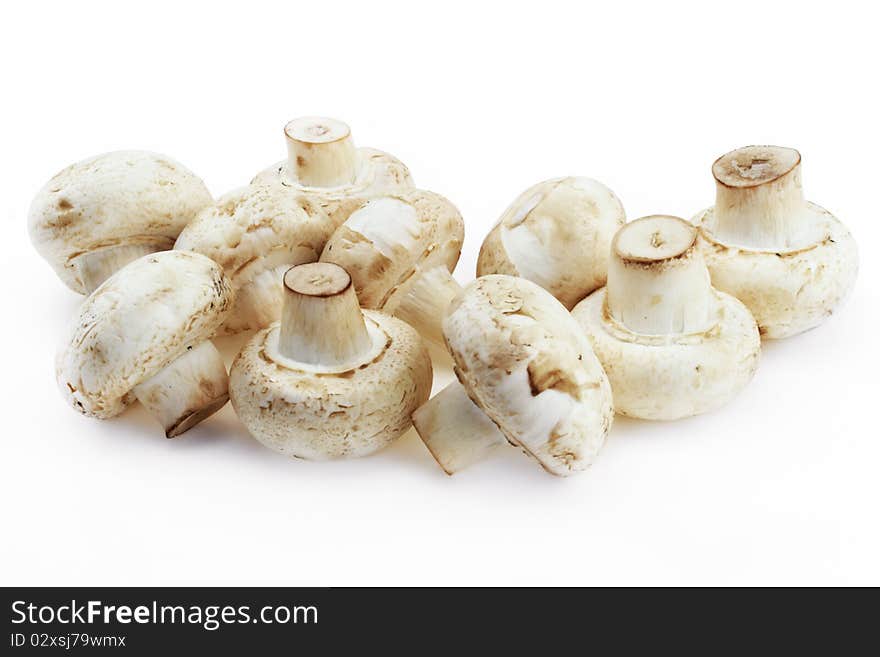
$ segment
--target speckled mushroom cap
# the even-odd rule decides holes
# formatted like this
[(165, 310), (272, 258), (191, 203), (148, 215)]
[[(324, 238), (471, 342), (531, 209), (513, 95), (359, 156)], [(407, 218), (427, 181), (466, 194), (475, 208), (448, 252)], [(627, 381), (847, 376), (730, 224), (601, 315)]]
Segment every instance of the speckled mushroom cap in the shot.
[(209, 257), (221, 265), (236, 294), (234, 307), (219, 332), (228, 334), (266, 327), (279, 319), (283, 297), (282, 275), (290, 266), (317, 261), (336, 224), (306, 197), (300, 197), (270, 185), (251, 185), (225, 194), (214, 204), (202, 210), (178, 237), (174, 249), (195, 251)]
[(85, 300), (71, 323), (67, 338), (56, 357), (56, 376), (62, 393), (71, 405), (85, 415), (108, 418), (118, 414), (135, 398), (131, 390), (156, 374), (190, 349), (210, 338), (223, 321), (232, 304), (232, 290), (219, 265), (203, 255), (179, 251), (166, 251), (144, 256), (118, 271)]
[(95, 156), (68, 167), (57, 174), (38, 192), (31, 205), (29, 215), (29, 229), (32, 242), (40, 255), (46, 259), (66, 285), (82, 295), (90, 292), (92, 288), (83, 269), (83, 255), (113, 250), (114, 263), (108, 274), (145, 253), (170, 249), (181, 230), (200, 210), (212, 202), (211, 196), (201, 179), (180, 164), (163, 155), (140, 151), (118, 151)]
[(563, 306), (544, 289), (527, 280), (503, 275), (488, 275), (469, 284), (453, 302), (443, 324), (444, 335), (455, 364), (455, 373), (473, 402), (495, 423), (510, 442), (538, 460), (547, 471), (557, 475), (567, 475), (585, 468), (591, 463), (606, 439), (613, 417), (610, 385), (583, 332)]
[(312, 460), (364, 456), (386, 446), (411, 426), (410, 414), (428, 398), (433, 379), (430, 358), (418, 334), (405, 323), (382, 313), (364, 310), (364, 317), (371, 344), (370, 349), (357, 362), (338, 367), (327, 367), (294, 361), (278, 352), (279, 327), (277, 323), (259, 332), (243, 349), (234, 361), (230, 374), (230, 396), (237, 413), (252, 435), (264, 445), (285, 455)]
[[(713, 410), (730, 400), (752, 379), (759, 362), (760, 340), (754, 318), (743, 304), (731, 296), (713, 289), (697, 241), (697, 230), (680, 218), (654, 215), (631, 222), (619, 231), (613, 242), (608, 284), (576, 305), (571, 314), (586, 333), (611, 383), (616, 413), (650, 420), (673, 420)], [(615, 296), (615, 306), (609, 300), (609, 289)]]
[(458, 262), (464, 237), (464, 225), (461, 215), (453, 204), (438, 194), (422, 190), (409, 190), (376, 198), (361, 204), (329, 239), (321, 256), (321, 261), (338, 264), (350, 273), (360, 304), (364, 307), (394, 313), (397, 305), (415, 281), (415, 274), (443, 265), (451, 273)]
[[(279, 185), (299, 195), (306, 195), (338, 224), (343, 222), (366, 198), (411, 188), (415, 186), (408, 168), (394, 156), (376, 149), (363, 147), (356, 149), (352, 147), (354, 160), (354, 176), (351, 181), (341, 185), (325, 187), (304, 184), (299, 181), (290, 159), (279, 162), (261, 172), (253, 179), (254, 183)], [(289, 145), (297, 127), (305, 122), (315, 124), (324, 123), (350, 141), (350, 131), (347, 125), (339, 121), (318, 117), (304, 117), (290, 122), (285, 127), (285, 135)], [(301, 163), (303, 155), (294, 156), (293, 163), (299, 157)], [(316, 140), (317, 146), (323, 145), (321, 140)]]
[(616, 231), (626, 220), (622, 203), (612, 191), (596, 180), (582, 177), (567, 177), (548, 180), (534, 185), (518, 196), (505, 211), (482, 245), (477, 264), (477, 276), (504, 274), (523, 277), (545, 288), (569, 309), (587, 295), (605, 284), (607, 272), (609, 245)]
[(716, 183), (716, 205), (697, 214), (692, 221), (700, 228), (700, 243), (715, 287), (736, 297), (746, 305), (754, 316), (763, 338), (783, 338), (814, 328), (835, 311), (853, 287), (858, 271), (858, 253), (856, 243), (847, 228), (827, 210), (803, 198), (800, 169), (802, 156), (794, 149), (771, 146), (750, 146), (726, 153), (714, 163), (712, 170)]

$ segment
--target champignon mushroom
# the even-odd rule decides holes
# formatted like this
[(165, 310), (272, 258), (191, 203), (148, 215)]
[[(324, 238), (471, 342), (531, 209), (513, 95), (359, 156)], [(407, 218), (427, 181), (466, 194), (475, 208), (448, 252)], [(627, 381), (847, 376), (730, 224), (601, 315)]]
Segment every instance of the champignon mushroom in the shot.
[(635, 220), (619, 230), (612, 243), (607, 286), (593, 293), (574, 308), (571, 315), (583, 326), (610, 380), (616, 412), (633, 417), (657, 420), (672, 420), (709, 411), (727, 402), (752, 378), (759, 360), (760, 340), (755, 321), (745, 306), (733, 297), (712, 288), (701, 251), (697, 247), (697, 230), (683, 219), (658, 215)]
[(321, 256), (321, 261), (336, 263), (350, 274), (361, 306), (382, 311), (405, 320), (426, 338), (442, 343), (441, 322), (448, 304), (461, 288), (451, 275), (459, 259), (464, 235), (464, 224), (458, 210), (446, 199), (435, 193), (419, 190), (411, 190), (375, 198), (362, 204), (329, 239)]
[(393, 156), (371, 148), (355, 148), (348, 125), (339, 120), (323, 117), (302, 117), (289, 122), (284, 129), (288, 152), (288, 159), (264, 170), (255, 177), (252, 182), (262, 184), (279, 184), (297, 194), (309, 197), (338, 225), (367, 198), (385, 193), (412, 188), (413, 182), (407, 167)]
[(180, 164), (163, 155), (140, 151), (119, 151), (99, 155), (71, 165), (54, 176), (36, 195), (29, 210), (29, 232), (34, 247), (50, 264), (64, 283), (77, 293), (89, 294), (118, 269), (145, 254), (171, 249), (178, 234), (197, 212), (213, 201), (202, 180)]
[(175, 249), (195, 251), (209, 257), (220, 264), (236, 293), (235, 303), (220, 332), (230, 334), (265, 327), (280, 318), (283, 299), (282, 276), (291, 266), (316, 261), (336, 226), (311, 200), (288, 193), (277, 186), (251, 185), (226, 194), (213, 205), (203, 209), (178, 237)]
[(623, 205), (612, 191), (596, 180), (580, 177), (552, 179), (536, 184), (521, 194), (506, 210), (482, 244), (477, 264), (477, 276), (504, 274), (523, 277), (545, 288), (569, 309), (586, 296), (606, 283), (609, 246), (615, 233), (626, 221)]
[(234, 408), (250, 433), (265, 446), (289, 456), (316, 460), (367, 455), (387, 445), (411, 427), (410, 414), (429, 397), (432, 379), (431, 361), (418, 334), (403, 322), (382, 313), (360, 309), (349, 275), (341, 268), (329, 263), (312, 263), (293, 267), (283, 276), (285, 296), (281, 321), (258, 333), (243, 349), (231, 366), (230, 393)]
[(527, 280), (503, 275), (489, 275), (471, 282), (451, 304), (443, 324), (443, 332), (451, 354), (457, 380), (413, 413), (413, 422), (421, 438), (442, 468), (450, 475), (477, 460), (492, 446), (508, 441), (536, 459), (550, 474), (568, 475), (588, 467), (603, 444), (613, 418), (611, 387), (582, 330), (564, 307), (544, 289)]
[(804, 199), (801, 181), (801, 156), (795, 149), (772, 146), (750, 146), (727, 153), (714, 162), (712, 172), (716, 182), (716, 205), (698, 214), (694, 220), (701, 232), (701, 245), (715, 287), (737, 297), (750, 308), (764, 338), (783, 338), (814, 328), (833, 312), (853, 287), (858, 267), (857, 247), (850, 233), (830, 212)]
[(179, 435), (220, 409), (227, 400), (227, 375), (222, 357), (210, 340), (231, 306), (232, 290), (219, 265), (202, 255), (179, 250), (145, 255), (117, 271), (84, 301), (71, 325), (68, 338), (55, 360), (58, 385), (70, 404), (83, 414), (99, 418), (118, 416), (136, 397), (162, 425), (168, 438)]

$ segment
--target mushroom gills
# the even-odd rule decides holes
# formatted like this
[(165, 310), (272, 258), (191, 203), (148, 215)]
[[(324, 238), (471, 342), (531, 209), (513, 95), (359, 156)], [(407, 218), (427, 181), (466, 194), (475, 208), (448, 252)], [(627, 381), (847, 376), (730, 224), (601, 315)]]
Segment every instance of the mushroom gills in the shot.
[(183, 354), (156, 374), (133, 389), (134, 394), (150, 413), (159, 420), (165, 430), (167, 438), (173, 438), (185, 432), (221, 408), (228, 399), (228, 378), (222, 356), (211, 341), (207, 340), (197, 345), (189, 346)]
[(435, 459), (447, 474), (451, 475), (483, 459), (493, 447), (507, 443), (506, 438), (492, 420), (469, 398), (465, 388), (456, 380), (414, 412), (412, 418), (416, 430)]
[(81, 255), (72, 260), (72, 264), (79, 278), (86, 293), (90, 294), (115, 272), (131, 262), (145, 255), (170, 248), (174, 242), (168, 239), (167, 243), (158, 243), (154, 242), (134, 244), (124, 244), (88, 252)]

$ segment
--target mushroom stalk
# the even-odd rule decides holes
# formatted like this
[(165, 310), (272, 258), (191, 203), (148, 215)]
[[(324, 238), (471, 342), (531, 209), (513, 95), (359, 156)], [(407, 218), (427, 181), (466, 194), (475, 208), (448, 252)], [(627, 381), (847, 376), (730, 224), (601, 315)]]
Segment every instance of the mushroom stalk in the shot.
[(296, 361), (315, 365), (338, 366), (350, 363), (370, 348), (371, 342), (351, 279), (345, 269), (330, 263), (312, 263), (293, 267), (283, 276), (285, 297), (280, 328), (278, 348), (281, 355)]
[(333, 188), (353, 183), (357, 174), (357, 155), (348, 125), (340, 121), (322, 117), (302, 117), (290, 122), (284, 127), (288, 150), (288, 165), (290, 174), (303, 186)]
[[(154, 242), (139, 244), (125, 244), (85, 253), (74, 260), (74, 265), (84, 290), (86, 294), (90, 294), (115, 272), (127, 264), (143, 256), (163, 249)], [(174, 243), (170, 241), (165, 248), (170, 248)]]
[(806, 228), (803, 221), (806, 205), (801, 182), (800, 154), (794, 149), (770, 146), (754, 146), (736, 150), (721, 157), (713, 165), (712, 170), (716, 183), (716, 195), (714, 235), (723, 243), (747, 247), (773, 250), (794, 248), (799, 242), (799, 234)]
[(504, 435), (490, 418), (472, 402), (461, 382), (454, 381), (413, 413), (412, 418), (415, 428), (431, 453), (447, 474), (452, 474), (482, 459), (491, 448), (507, 442)]
[(653, 335), (699, 332), (708, 328), (712, 320), (713, 294), (708, 273), (701, 252), (696, 247), (697, 230), (691, 224), (674, 217), (657, 215), (640, 219), (624, 226), (616, 235), (612, 243), (607, 285), (606, 311), (618, 322), (634, 333)]
[(186, 352), (152, 377), (133, 388), (134, 395), (162, 425), (168, 438), (172, 438), (186, 431), (221, 408), (228, 399), (228, 379), (222, 356), (209, 339), (197, 345), (189, 347)]
[(442, 322), (450, 303), (461, 290), (460, 284), (454, 279), (445, 265), (440, 265), (417, 275), (416, 279), (399, 302), (393, 314), (415, 328), (424, 337), (443, 346)]

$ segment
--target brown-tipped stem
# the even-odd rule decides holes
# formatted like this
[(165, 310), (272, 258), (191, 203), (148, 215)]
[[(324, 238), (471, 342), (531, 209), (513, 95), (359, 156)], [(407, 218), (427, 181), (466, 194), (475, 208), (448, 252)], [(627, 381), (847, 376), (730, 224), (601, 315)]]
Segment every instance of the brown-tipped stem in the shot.
[(475, 405), (460, 382), (454, 381), (413, 413), (412, 420), (417, 432), (439, 465), (450, 475), (480, 460), (494, 447), (507, 442), (502, 432), (482, 410)]
[(393, 310), (395, 316), (405, 321), (413, 327), (424, 337), (442, 346), (444, 342), (442, 330), (442, 323), (450, 303), (461, 290), (460, 284), (454, 279), (445, 265), (439, 265), (428, 270), (414, 274), (414, 281)]
[(278, 349), (282, 355), (296, 361), (315, 365), (338, 366), (353, 362), (370, 348), (371, 342), (350, 276), (344, 269), (335, 264), (319, 262), (295, 266), (286, 271), (283, 279), (285, 296), (279, 335)]
[(653, 335), (697, 332), (709, 328), (713, 306), (713, 295), (708, 272), (701, 253), (696, 246), (697, 230), (693, 225), (677, 217), (653, 215), (630, 222), (619, 230), (612, 241), (606, 292), (607, 310), (616, 321), (635, 333)]
[(801, 183), (800, 153), (795, 149), (773, 146), (749, 146), (727, 153), (713, 163), (712, 172), (716, 182), (716, 197), (713, 235), (723, 243), (767, 250), (783, 250), (797, 246), (801, 232), (808, 229), (803, 220), (806, 206)]
[(303, 186), (333, 188), (353, 183), (357, 174), (357, 155), (348, 125), (340, 121), (324, 117), (302, 117), (290, 121), (284, 129), (288, 150), (288, 170), (291, 176)]
[(162, 425), (169, 439), (185, 432), (221, 408), (228, 399), (228, 378), (222, 356), (211, 341), (207, 340), (197, 345), (191, 346), (179, 357), (159, 372), (133, 389), (135, 396)]
[(79, 278), (86, 294), (90, 294), (114, 273), (129, 263), (143, 256), (160, 250), (169, 249), (173, 246), (173, 241), (169, 239), (166, 245), (154, 243), (127, 244), (99, 249), (85, 253), (77, 257), (74, 263)]

